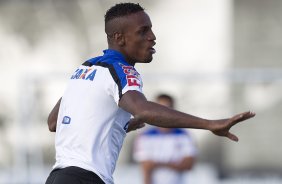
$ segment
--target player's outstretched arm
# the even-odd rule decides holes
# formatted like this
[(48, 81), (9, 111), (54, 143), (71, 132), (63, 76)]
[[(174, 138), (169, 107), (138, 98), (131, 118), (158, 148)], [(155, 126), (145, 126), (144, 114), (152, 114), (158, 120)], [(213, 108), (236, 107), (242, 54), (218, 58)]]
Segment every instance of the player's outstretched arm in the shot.
[(56, 132), (56, 127), (58, 115), (60, 104), (61, 102), (61, 98), (60, 98), (50, 113), (48, 117), (48, 121), (47, 119), (49, 130), (52, 132)]
[(128, 112), (132, 114), (137, 121), (141, 122), (145, 122), (149, 124), (161, 127), (172, 128), (186, 128), (203, 129), (212, 131), (215, 135), (228, 137), (230, 139), (234, 141), (238, 141), (238, 138), (233, 134), (229, 132), (230, 128), (236, 124), (243, 121), (255, 116), (255, 113), (250, 112), (246, 112), (236, 115), (231, 118), (216, 120), (208, 120), (177, 111), (147, 100), (143, 94), (137, 91), (127, 91), (122, 97), (119, 103), (119, 106)]

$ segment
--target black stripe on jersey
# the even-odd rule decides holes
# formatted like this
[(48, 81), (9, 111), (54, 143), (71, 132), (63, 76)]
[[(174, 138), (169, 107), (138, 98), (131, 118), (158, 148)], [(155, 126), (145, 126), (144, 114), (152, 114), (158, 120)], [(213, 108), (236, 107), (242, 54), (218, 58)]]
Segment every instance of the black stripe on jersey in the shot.
[(95, 63), (95, 65), (105, 67), (109, 69), (110, 73), (113, 78), (115, 82), (118, 86), (119, 94), (119, 100), (121, 99), (122, 95), (122, 89), (121, 82), (115, 69), (116, 68), (112, 67), (114, 66), (106, 63), (99, 62)]
[(81, 65), (86, 66), (90, 67), (94, 65), (91, 63), (92, 62), (86, 61)]

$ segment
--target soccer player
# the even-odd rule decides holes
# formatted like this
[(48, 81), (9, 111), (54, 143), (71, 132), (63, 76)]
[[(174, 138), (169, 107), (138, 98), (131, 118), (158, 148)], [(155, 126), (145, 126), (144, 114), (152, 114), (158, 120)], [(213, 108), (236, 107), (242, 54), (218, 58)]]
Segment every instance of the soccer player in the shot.
[[(188, 171), (192, 169), (196, 159), (197, 151), (194, 141), (191, 136), (187, 129), (185, 130), (177, 128), (165, 128), (152, 126), (144, 131), (139, 135), (135, 141), (134, 149), (134, 153), (133, 155), (136, 161), (140, 163), (143, 173), (144, 184), (184, 184), (184, 178), (183, 176), (187, 170)], [(165, 94), (161, 94), (156, 97), (156, 102), (169, 108), (174, 108), (174, 99), (169, 95)]]
[[(250, 118), (256, 114), (250, 112), (246, 112), (238, 114), (231, 118), (216, 120), (208, 120), (170, 109), (164, 106), (148, 101), (142, 92), (142, 81), (140, 76), (134, 67), (135, 63), (148, 63), (152, 61), (155, 51), (154, 47), (156, 38), (152, 30), (152, 25), (149, 17), (144, 10), (139, 4), (129, 3), (120, 3), (112, 7), (106, 12), (105, 19), (105, 31), (107, 36), (108, 48), (103, 55), (88, 60), (78, 67), (70, 78), (68, 85), (62, 97), (51, 111), (48, 120), (49, 131), (56, 132), (55, 142), (56, 154), (56, 162), (52, 171), (46, 181), (47, 184), (68, 184), (89, 183), (98, 184), (103, 183), (110, 184), (114, 183), (112, 175), (114, 171), (116, 163), (126, 132), (144, 126), (144, 122), (152, 125), (170, 128), (176, 127), (202, 129), (208, 130), (219, 136), (225, 136), (237, 142), (237, 137), (229, 132), (230, 128), (237, 123)], [(133, 119), (129, 120), (132, 115)]]

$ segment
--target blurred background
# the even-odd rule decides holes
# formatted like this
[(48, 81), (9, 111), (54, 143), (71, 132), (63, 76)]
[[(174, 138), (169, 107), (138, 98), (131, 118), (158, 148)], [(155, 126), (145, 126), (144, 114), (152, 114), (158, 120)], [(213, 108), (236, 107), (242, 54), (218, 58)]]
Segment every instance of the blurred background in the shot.
[[(145, 94), (150, 101), (159, 93), (165, 92), (174, 96), (178, 110), (209, 119), (224, 118), (246, 110), (251, 110), (257, 113), (256, 117), (233, 128), (233, 132), (240, 137), (239, 143), (235, 143), (223, 138), (216, 137), (209, 132), (200, 130), (192, 130), (193, 136), (197, 143), (199, 154), (196, 166), (187, 176), (187, 182), (200, 184), (245, 183), (282, 183), (282, 136), (281, 132), (282, 108), (282, 0), (181, 0), (177, 1), (167, 0), (144, 1), (130, 1), (139, 2), (150, 16), (153, 24), (153, 30), (157, 38), (156, 52), (152, 63), (135, 66), (143, 78)], [(0, 184), (35, 184), (44, 183), (55, 161), (54, 140), (54, 133), (49, 132), (46, 121), (49, 112), (63, 93), (69, 77), (79, 64), (88, 59), (102, 54), (102, 50), (107, 48), (103, 19), (106, 9), (121, 1), (108, 0), (0, 0), (0, 166)], [(114, 177), (117, 184), (141, 184), (142, 180), (140, 168), (132, 159), (133, 142), (140, 130), (128, 134), (121, 152)]]

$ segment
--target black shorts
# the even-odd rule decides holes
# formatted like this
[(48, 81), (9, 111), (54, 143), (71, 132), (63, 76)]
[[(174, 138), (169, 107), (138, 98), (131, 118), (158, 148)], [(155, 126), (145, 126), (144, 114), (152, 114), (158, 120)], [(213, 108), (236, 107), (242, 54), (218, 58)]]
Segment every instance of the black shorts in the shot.
[(105, 184), (100, 178), (99, 176), (94, 173), (90, 171), (88, 171), (78, 167), (70, 166), (72, 167), (68, 167), (61, 169), (55, 169), (52, 171), (47, 179), (45, 184)]

